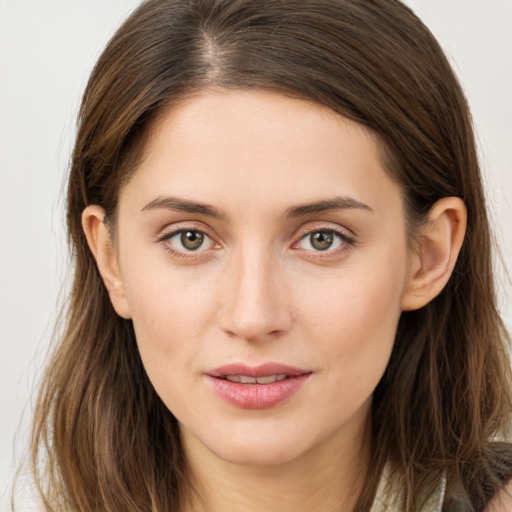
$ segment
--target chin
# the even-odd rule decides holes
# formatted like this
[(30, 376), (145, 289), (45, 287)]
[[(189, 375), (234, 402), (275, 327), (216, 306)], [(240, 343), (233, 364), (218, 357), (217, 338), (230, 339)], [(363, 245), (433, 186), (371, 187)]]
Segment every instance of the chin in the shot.
[(250, 466), (266, 466), (284, 464), (298, 458), (310, 447), (311, 443), (301, 435), (290, 435), (291, 429), (278, 428), (278, 425), (268, 425), (257, 428), (254, 424), (251, 429), (238, 428), (235, 424), (218, 428), (211, 424), (209, 429), (205, 430), (203, 428), (190, 430), (181, 423), (182, 440), (186, 452), (193, 453), (197, 456), (209, 459), (212, 455), (228, 463)]
[(293, 435), (290, 429), (277, 428), (256, 430), (252, 428), (250, 432), (236, 432), (235, 428), (223, 434), (217, 435), (204, 438), (203, 443), (207, 449), (221, 459), (234, 464), (258, 466), (265, 466), (285, 464), (300, 458), (315, 444), (314, 439), (308, 439), (309, 436)]

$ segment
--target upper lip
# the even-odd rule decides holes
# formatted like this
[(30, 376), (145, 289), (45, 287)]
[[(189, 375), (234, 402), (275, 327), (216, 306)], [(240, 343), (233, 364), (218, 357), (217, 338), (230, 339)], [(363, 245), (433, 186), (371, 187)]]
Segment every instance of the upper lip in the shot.
[(251, 366), (243, 363), (232, 363), (219, 367), (207, 372), (208, 375), (214, 377), (223, 377), (231, 375), (240, 375), (252, 377), (265, 377), (275, 375), (279, 375), (296, 376), (311, 373), (311, 371), (278, 363), (267, 363), (255, 366)]

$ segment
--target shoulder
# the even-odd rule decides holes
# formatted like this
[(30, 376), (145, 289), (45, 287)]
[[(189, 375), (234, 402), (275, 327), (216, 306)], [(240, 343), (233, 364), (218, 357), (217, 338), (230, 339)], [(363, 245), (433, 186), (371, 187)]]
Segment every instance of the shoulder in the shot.
[(510, 480), (507, 485), (498, 492), (494, 497), (486, 508), (484, 512), (508, 512), (512, 511), (512, 480)]

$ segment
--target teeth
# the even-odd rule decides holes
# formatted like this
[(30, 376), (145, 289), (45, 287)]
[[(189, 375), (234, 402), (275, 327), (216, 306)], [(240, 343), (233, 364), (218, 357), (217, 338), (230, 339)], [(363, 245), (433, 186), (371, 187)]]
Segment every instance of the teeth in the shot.
[(257, 379), (256, 379), (259, 384), (269, 384), (275, 382), (276, 382), (277, 378), (276, 374), (271, 376), (263, 377), (257, 377)]
[(253, 377), (241, 375), (229, 375), (225, 377), (228, 381), (237, 383), (248, 384), (268, 384), (283, 380), (288, 376), (285, 374), (281, 374), (277, 375), (273, 375), (264, 377)]

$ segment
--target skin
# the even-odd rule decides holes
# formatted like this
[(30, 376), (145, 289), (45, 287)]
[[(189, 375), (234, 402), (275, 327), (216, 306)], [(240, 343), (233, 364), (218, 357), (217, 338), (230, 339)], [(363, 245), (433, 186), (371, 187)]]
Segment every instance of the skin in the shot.
[(512, 508), (512, 481), (510, 481), (505, 488), (500, 491), (491, 501), (487, 507), (485, 512), (509, 512)]
[[(270, 92), (212, 90), (188, 98), (162, 114), (152, 131), (142, 164), (121, 192), (114, 242), (103, 220), (104, 212), (99, 206), (89, 206), (82, 217), (85, 231), (117, 313), (133, 320), (142, 361), (158, 394), (180, 422), (184, 447), (201, 500), (212, 511), (317, 511), (352, 510), (363, 485), (368, 453), (363, 437), (373, 392), (388, 363), (400, 313), (423, 306), (439, 293), (448, 280), (464, 236), (465, 206), (457, 198), (445, 198), (433, 206), (421, 240), (409, 248), (401, 189), (382, 168), (377, 140), (369, 131), (322, 106)], [(224, 401), (210, 386), (204, 373), (231, 362), (255, 365), (275, 361), (312, 372), (302, 389), (274, 407), (258, 410), (241, 409)], [(197, 250), (187, 250), (180, 242), (179, 229), (194, 230), (207, 235)], [(333, 245), (322, 251), (312, 244), (310, 233), (332, 236)], [(209, 210), (191, 212), (178, 208), (176, 200), (208, 205)], [(299, 207), (344, 198), (337, 208), (307, 210)], [(201, 510), (200, 502), (191, 504), (191, 510)]]

